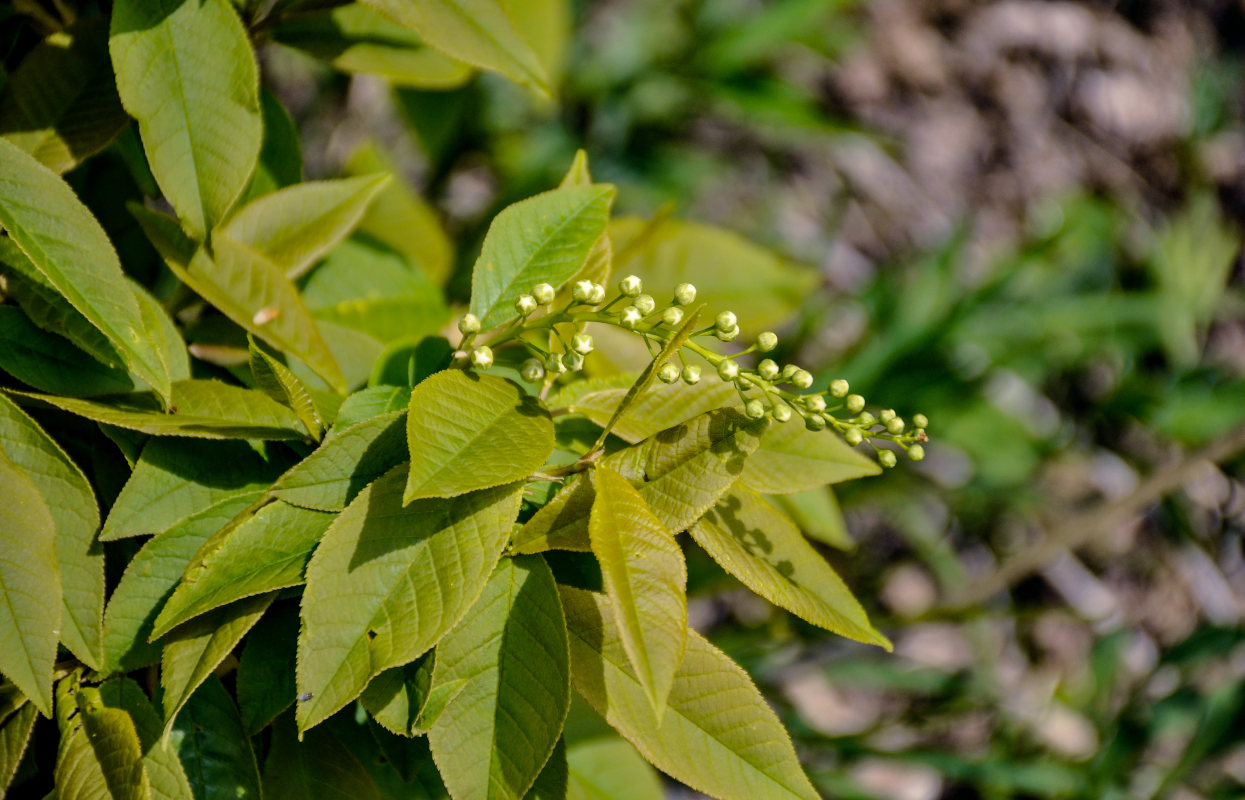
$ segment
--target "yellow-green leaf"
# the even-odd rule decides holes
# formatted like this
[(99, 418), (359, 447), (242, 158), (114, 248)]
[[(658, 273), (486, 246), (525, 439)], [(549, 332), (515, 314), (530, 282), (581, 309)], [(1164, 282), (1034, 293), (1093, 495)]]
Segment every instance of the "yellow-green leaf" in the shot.
[[(704, 380), (692, 387), (680, 382), (671, 384), (657, 383), (636, 399), (620, 417), (611, 432), (631, 443), (640, 442), (660, 432), (711, 410), (737, 405), (738, 393), (731, 383), (717, 380)], [(620, 406), (627, 389), (612, 387), (590, 392), (572, 401), (570, 411), (583, 415), (599, 425), (605, 425)]]
[(876, 461), (853, 450), (833, 431), (809, 431), (797, 418), (789, 423), (771, 425), (762, 438), (760, 446), (746, 462), (741, 480), (746, 486), (765, 494), (787, 494), (804, 491), (880, 473), (882, 468)]
[(405, 433), (405, 411), (396, 411), (358, 422), (345, 428), (335, 427), (318, 449), (278, 479), (271, 489), (273, 495), (289, 503), (307, 508), (328, 511), (338, 511), (345, 507), (366, 485), (408, 458)]
[(278, 402), (291, 408), (296, 414), (306, 430), (309, 437), (317, 441), (321, 439), (324, 429), (324, 422), (307, 387), (287, 366), (255, 342), (253, 337), (249, 337), (250, 369), (256, 386)]
[(12, 714), (0, 721), (0, 794), (5, 792), (19, 765), (28, 743), (38, 713), (34, 705), (29, 703), (23, 705)]
[(330, 731), (319, 729), (308, 732), (300, 740), (293, 721), (287, 717), (278, 720), (274, 728), (272, 742), (263, 770), (262, 795), (265, 800), (382, 800), (382, 794), (362, 764)]
[(687, 626), (686, 587), (687, 572), (682, 552), (672, 535), (649, 509), (637, 490), (618, 473), (604, 465), (594, 468), (593, 483), (596, 495), (592, 508), (589, 527), (592, 550), (600, 563), (605, 587), (624, 648), (658, 721), (663, 716), (673, 677), (684, 655)]

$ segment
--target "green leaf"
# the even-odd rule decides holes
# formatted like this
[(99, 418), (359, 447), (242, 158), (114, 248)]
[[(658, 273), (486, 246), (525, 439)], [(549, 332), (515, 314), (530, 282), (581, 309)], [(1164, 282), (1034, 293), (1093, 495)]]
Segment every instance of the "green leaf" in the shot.
[(143, 750), (133, 720), (126, 710), (105, 706), (97, 689), (84, 688), (76, 696), (84, 730), (95, 759), (106, 783), (109, 795), (115, 800), (152, 800), (151, 786), (143, 761)]
[(387, 15), (399, 23), (416, 31), (425, 42), (458, 60), (477, 67), (498, 72), (547, 96), (552, 92), (545, 70), (532, 46), (515, 23), (503, 0), (431, 0), (413, 4), (402, 0), (361, 0), (367, 5)]
[(212, 534), (248, 508), (261, 494), (231, 496), (190, 516), (147, 542), (130, 561), (109, 600), (105, 613), (103, 642), (105, 663), (109, 671), (126, 672), (159, 662), (161, 655), (161, 645), (149, 643), (155, 620), (163, 604), (172, 593), (193, 556)]
[(567, 800), (664, 800), (660, 778), (630, 743), (616, 736), (612, 736), (571, 743), (568, 747), (567, 756), (569, 774)]
[(273, 26), (272, 31), (276, 41), (328, 62), (340, 71), (380, 75), (395, 86), (430, 89), (450, 89), (461, 85), (471, 77), (471, 67), (426, 46), (417, 35), (364, 5), (352, 4), (335, 8), (309, 11), (290, 18)]
[(365, 486), (408, 458), (405, 435), (405, 411), (395, 411), (344, 427), (334, 427), (318, 449), (280, 478), (271, 488), (271, 494), (291, 504), (323, 511), (338, 511), (346, 507)]
[(605, 587), (624, 648), (658, 721), (662, 718), (673, 679), (686, 647), (687, 616), (686, 595), (687, 571), (682, 552), (673, 537), (648, 508), (640, 494), (626, 479), (605, 465), (593, 471), (594, 500), (589, 525), (592, 550), (600, 563)]
[(340, 394), (345, 392), (345, 382), (338, 364), (293, 284), (275, 264), (253, 249), (222, 234), (213, 235), (213, 255), (186, 238), (176, 227), (176, 222), (161, 214), (130, 203), (129, 208), (171, 271), (194, 291), (239, 325), (275, 347), (302, 360)]
[(688, 281), (698, 287), (698, 299), (714, 310), (732, 310), (738, 315), (740, 328), (745, 338), (787, 322), (817, 284), (817, 271), (793, 264), (725, 229), (683, 221), (665, 220), (640, 240), (648, 222), (637, 218), (621, 218), (611, 223), (611, 232), (618, 254), (615, 268), (641, 276), (647, 292), (656, 297), (670, 296), (677, 284)]
[(328, 730), (316, 730), (305, 733), (300, 743), (293, 722), (282, 719), (275, 725), (270, 749), (263, 770), (262, 797), (267, 800), (382, 800), (380, 791), (358, 759)]
[(307, 387), (287, 366), (255, 342), (253, 337), (248, 336), (251, 372), (257, 387), (278, 402), (291, 408), (302, 423), (310, 438), (320, 441), (324, 430), (324, 422)]
[(137, 388), (125, 370), (106, 366), (74, 346), (64, 338), (36, 327), (21, 309), (13, 306), (0, 306), (0, 369), (38, 391), (73, 396), (88, 396), (129, 391)]
[(296, 645), (299, 628), (299, 616), (296, 602), (278, 602), (256, 625), (247, 637), (242, 650), (236, 681), (236, 690), (242, 726), (247, 735), (254, 735), (267, 726), (282, 712), (293, 704), (296, 693), (295, 677)]
[(545, 72), (549, 85), (556, 90), (560, 84), (571, 33), (573, 11), (570, 0), (504, 0), (505, 7), (518, 29), (534, 51)]
[(260, 392), (209, 380), (191, 379), (174, 383), (168, 414), (162, 411), (155, 396), (149, 392), (111, 395), (93, 399), (69, 398), (33, 393), (10, 391), (11, 396), (36, 400), (88, 419), (157, 436), (175, 436), (214, 439), (247, 438), (280, 440), (301, 439), (306, 435), (294, 412)]
[(465, 679), (466, 685), (429, 731), (429, 742), (439, 770), (453, 796), (521, 800), (538, 776), (560, 737), (569, 704), (569, 668), (565, 623), (552, 573), (540, 557), (502, 558), (470, 615), (437, 646), (433, 684)]
[(161, 662), (161, 679), (166, 735), (172, 727), (179, 712), (202, 682), (209, 677), (265, 612), (275, 597), (274, 593), (249, 597), (230, 605), (216, 609), (180, 627), (166, 637)]
[(104, 148), (130, 121), (121, 105), (111, 71), (107, 46), (107, 21), (101, 15), (82, 19), (67, 29), (53, 34), (32, 48), (18, 67), (9, 74), (0, 103), (0, 134), (58, 174), (65, 173)]
[(179, 586), (164, 607), (156, 621), (152, 638), (160, 638), (171, 629), (213, 609), (243, 598), (301, 584), (305, 566), (317, 544), (335, 517), (328, 513), (304, 509), (277, 500), (223, 528), (204, 543), (188, 564)]
[[(691, 387), (681, 382), (671, 384), (657, 383), (642, 395), (637, 397), (614, 425), (612, 433), (631, 443), (640, 442), (664, 430), (712, 410), (738, 404), (738, 394), (732, 383), (716, 380), (705, 380)], [(604, 426), (615, 413), (629, 389), (612, 387), (589, 392), (571, 402), (569, 406), (573, 413), (581, 414), (599, 425)]]
[(263, 140), (256, 168), (245, 191), (237, 203), (241, 205), (278, 189), (298, 183), (302, 180), (302, 157), (297, 128), (288, 112), (266, 87), (261, 86), (261, 110), (263, 121)]
[(355, 424), (397, 411), (404, 411), (408, 407), (411, 390), (408, 386), (377, 385), (357, 391), (348, 396), (339, 409), (334, 425), (334, 432), (340, 432)]
[(448, 704), (454, 700), (467, 684), (466, 679), (457, 679), (432, 686), (434, 654), (428, 653), (411, 663), (386, 670), (373, 678), (360, 698), (365, 708), (375, 721), (391, 732), (407, 738), (426, 734)]
[(168, 366), (168, 373), (172, 381), (189, 379), (191, 374), (188, 350), (179, 330), (161, 303), (144, 288), (133, 280), (129, 283), (136, 296), (144, 324), (145, 333), (149, 341), (161, 355), (163, 362)]
[(230, 498), (246, 496), (248, 505), (289, 463), (289, 459), (273, 448), (266, 450), (252, 442), (192, 440), (181, 438), (155, 438), (146, 444), (129, 478), (112, 506), (100, 536), (101, 540), (107, 541), (145, 534), (159, 534), (200, 511)]
[(358, 227), (358, 232), (404, 256), (409, 262), (438, 285), (445, 285), (454, 269), (454, 246), (444, 228), (436, 210), (400, 178), (402, 171), (373, 141), (367, 141), (353, 153), (346, 165), (347, 172), (352, 175), (383, 173), (398, 176), (384, 187), (368, 209)]
[(432, 375), (413, 389), (407, 416), (407, 434), (411, 463), (403, 502), (429, 497), (449, 497), (518, 480), (541, 468), (553, 450), (554, 432), (552, 420), (536, 399), (527, 394), (515, 383), (501, 378), (451, 369)]
[(513, 303), (539, 281), (560, 286), (579, 271), (606, 227), (615, 189), (609, 185), (584, 186), (568, 187), (547, 192), (509, 206), (494, 219), (485, 238), (481, 253), (473, 269), (470, 311), (480, 319), (485, 331), (518, 316)]
[(766, 499), (790, 517), (808, 537), (827, 545), (846, 551), (854, 550), (856, 545), (848, 530), (836, 497), (831, 489), (827, 487), (785, 495), (774, 496)]
[(227, 0), (117, 0), (113, 7), (109, 45), (122, 104), (138, 122), (145, 152), (156, 180), (189, 231), (201, 240), (226, 214), (246, 186), (258, 160), (263, 134), (256, 61), (244, 27)]
[(568, 770), (565, 740), (560, 737), (556, 743), (553, 751), (530, 789), (524, 796), (524, 800), (566, 800), (568, 789)]
[[(654, 515), (668, 531), (683, 531), (708, 510), (739, 477), (746, 459), (758, 447), (763, 423), (751, 422), (730, 408), (707, 413), (665, 431), (645, 443), (608, 456), (600, 462), (618, 471), (638, 488), (639, 493)], [(515, 535), (512, 550), (518, 553), (533, 553), (551, 549), (590, 550), (588, 519), (595, 495), (590, 481), (578, 476), (570, 481), (558, 495), (530, 519)]]
[(91, 702), (98, 702), (101, 706), (122, 711), (129, 715), (139, 739), (142, 752), (142, 764), (150, 784), (153, 798), (157, 800), (194, 800), (194, 795), (176, 751), (163, 740), (161, 720), (148, 698), (133, 680), (122, 677), (108, 680), (96, 690), (85, 689), (79, 694)]
[(820, 800), (801, 769), (786, 731), (746, 673), (726, 656), (693, 630), (688, 632), (687, 650), (672, 687), (666, 712), (659, 724), (654, 720), (645, 692), (630, 666), (605, 596), (567, 587), (559, 587), (569, 631), (572, 675), (575, 688), (589, 704), (658, 768), (696, 790), (724, 800), (796, 798)]
[(370, 175), (361, 177), (300, 183), (263, 196), (236, 211), (219, 229), (220, 233), (260, 253), (292, 279), (297, 278), (344, 239), (358, 223), (372, 201), (391, 179), (386, 175)]
[(0, 224), (45, 280), (110, 341), (127, 365), (163, 397), (170, 395), (168, 367), (155, 349), (148, 346), (141, 309), (121, 269), (118, 257), (102, 227), (63, 180), (7, 140), (0, 139)]
[(33, 704), (23, 704), (18, 710), (0, 723), (0, 793), (5, 792), (17, 769), (28, 744), (37, 714), (37, 710)]
[(95, 495), (86, 478), (55, 441), (32, 419), (6, 397), (0, 396), (0, 452), (32, 481), (46, 504), (55, 526), (55, 552), (63, 596), (60, 639), (79, 659), (95, 669), (103, 663), (101, 639), (104, 592), (104, 561), (102, 549), (94, 539), (100, 523)]
[[(401, 500), (406, 469), (400, 465), (362, 491), (330, 527), (307, 568), (307, 583), (302, 602), (303, 628), (299, 638), (298, 685), (300, 695), (310, 698), (298, 706), (299, 728), (305, 731), (359, 695), (373, 676), (388, 668), (408, 663), (432, 647), (466, 612), (479, 595), (502, 550), (518, 512), (523, 484), (519, 483), (475, 492), (450, 499), (423, 499), (404, 506)], [(446, 570), (453, 570), (454, 580), (445, 580)]]
[(43, 496), (27, 474), (4, 455), (0, 455), (0, 595), (6, 599), (0, 607), (0, 670), (46, 715), (50, 715), (52, 706), (52, 674), (61, 620), (61, 602), (48, 602), (47, 598), (61, 596), (61, 579), (56, 558), (56, 531), (54, 519)]
[(764, 494), (787, 494), (820, 488), (827, 485), (879, 474), (882, 468), (876, 461), (854, 450), (832, 431), (810, 431), (797, 420), (790, 423), (771, 425), (762, 438), (760, 446), (745, 463), (741, 483)]
[(864, 610), (834, 570), (808, 543), (791, 521), (752, 490), (738, 485), (690, 529), (693, 538), (724, 568), (756, 593), (811, 623), (849, 638), (891, 649), (889, 641), (871, 625)]
[(261, 796), (260, 779), (255, 757), (232, 700), (218, 678), (211, 675), (191, 697), (178, 716), (169, 737), (170, 743), (185, 766), (196, 800), (258, 800)]

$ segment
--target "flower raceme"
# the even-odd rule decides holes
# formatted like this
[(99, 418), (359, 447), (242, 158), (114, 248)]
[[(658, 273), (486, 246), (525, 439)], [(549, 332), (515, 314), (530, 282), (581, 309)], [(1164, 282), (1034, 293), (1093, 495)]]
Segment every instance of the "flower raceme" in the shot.
[[(734, 384), (745, 416), (754, 419), (769, 418), (781, 424), (799, 417), (810, 431), (832, 429), (851, 446), (869, 445), (884, 468), (896, 465), (895, 452), (883, 444), (901, 448), (914, 462), (924, 459), (927, 420), (923, 414), (915, 414), (910, 425), (891, 408), (871, 414), (862, 395), (851, 393), (847, 380), (834, 378), (824, 391), (808, 393), (814, 382), (813, 374), (794, 363), (781, 366), (772, 358), (761, 359), (753, 369), (741, 366), (739, 359), (754, 353), (770, 353), (779, 346), (778, 336), (770, 330), (759, 334), (752, 345), (729, 355), (717, 352), (696, 341), (712, 338), (725, 343), (735, 341), (740, 331), (737, 315), (728, 310), (716, 314), (711, 325), (691, 333), (661, 364), (654, 365), (656, 378), (665, 383), (697, 384), (702, 378), (702, 361), (723, 381)], [(519, 318), (489, 331), (482, 331), (479, 319), (468, 313), (457, 324), (462, 337), (456, 365), (482, 371), (494, 367), (496, 351), (515, 350), (529, 354), (517, 369), (522, 380), (549, 388), (563, 373), (578, 371), (595, 348), (593, 337), (582, 329), (588, 322), (609, 325), (639, 336), (654, 354), (675, 338), (687, 316), (686, 307), (695, 302), (698, 290), (691, 283), (680, 283), (664, 306), (644, 290), (642, 279), (630, 274), (617, 283), (617, 294), (608, 301), (605, 286), (590, 280), (579, 280), (571, 288), (571, 299), (563, 308), (553, 308), (557, 290), (548, 283), (538, 283), (514, 302)], [(487, 344), (474, 342), (479, 335)], [(567, 327), (576, 331), (568, 336)]]

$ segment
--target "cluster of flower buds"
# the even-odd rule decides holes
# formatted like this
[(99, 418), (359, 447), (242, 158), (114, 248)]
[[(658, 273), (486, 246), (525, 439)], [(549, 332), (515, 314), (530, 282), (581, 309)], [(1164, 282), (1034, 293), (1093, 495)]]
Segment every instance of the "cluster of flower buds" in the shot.
[[(770, 418), (781, 424), (799, 417), (810, 431), (834, 430), (851, 446), (871, 445), (880, 464), (891, 468), (897, 461), (895, 450), (879, 445), (885, 442), (904, 450), (913, 461), (923, 460), (927, 421), (923, 414), (915, 414), (910, 425), (889, 408), (874, 414), (867, 410), (865, 398), (851, 392), (847, 380), (834, 379), (823, 392), (806, 393), (814, 384), (813, 374), (795, 364), (781, 365), (767, 356), (750, 369), (740, 365), (739, 357), (772, 352), (779, 346), (777, 334), (763, 331), (751, 346), (730, 356), (706, 348), (695, 339), (711, 336), (722, 342), (733, 342), (740, 334), (739, 320), (731, 310), (717, 313), (712, 325), (694, 333), (682, 346), (676, 363), (672, 360), (658, 366), (656, 377), (663, 382), (696, 385), (702, 378), (702, 366), (687, 363), (686, 353), (705, 361), (721, 380), (732, 383), (738, 391), (745, 416), (754, 419)], [(549, 381), (566, 372), (578, 370), (594, 347), (592, 336), (581, 332), (564, 341), (557, 324), (594, 322), (613, 325), (644, 337), (651, 347), (668, 342), (685, 319), (685, 308), (695, 302), (698, 290), (690, 283), (680, 283), (667, 303), (661, 307), (653, 296), (645, 293), (640, 277), (631, 274), (618, 282), (618, 294), (606, 303), (606, 287), (591, 280), (579, 280), (571, 288), (572, 301), (563, 309), (530, 320), (540, 306), (551, 306), (558, 294), (549, 283), (539, 283), (514, 303), (520, 318), (486, 344), (469, 349), (480, 330), (480, 320), (468, 313), (457, 324), (464, 337), (460, 355), (474, 369), (487, 369), (494, 364), (493, 348), (511, 344), (526, 347), (532, 355), (518, 369), (522, 379), (535, 383)], [(563, 352), (546, 352), (540, 345), (523, 337), (525, 333), (543, 330), (561, 341)]]

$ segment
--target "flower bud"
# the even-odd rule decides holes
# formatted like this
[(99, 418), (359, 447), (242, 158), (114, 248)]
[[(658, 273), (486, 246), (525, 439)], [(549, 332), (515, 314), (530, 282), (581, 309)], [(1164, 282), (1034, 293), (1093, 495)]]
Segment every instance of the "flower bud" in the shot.
[(738, 326), (735, 327), (727, 329), (718, 329), (715, 331), (715, 335), (720, 341), (727, 342), (733, 341), (740, 333)]
[(829, 390), (831, 395), (837, 398), (841, 398), (847, 395), (849, 391), (849, 383), (843, 379), (835, 379), (830, 383)]
[(520, 373), (521, 377), (526, 381), (531, 383), (535, 383), (543, 380), (546, 374), (544, 366), (536, 358), (529, 358), (521, 364)]
[(471, 354), (471, 362), (474, 367), (478, 369), (487, 369), (493, 365), (494, 361), (493, 353), (490, 347), (482, 345), (475, 348)]
[(641, 294), (633, 299), (633, 305), (646, 315), (654, 311), (656, 304), (655, 298), (648, 294)]
[(859, 413), (865, 408), (865, 400), (861, 395), (853, 394), (846, 397), (845, 406), (848, 412), (855, 414)]
[(718, 364), (717, 371), (720, 378), (725, 381), (733, 381), (738, 377), (740, 369), (737, 363), (730, 359), (725, 359)]
[(778, 343), (777, 335), (771, 331), (765, 331), (758, 335), (756, 342), (757, 349), (762, 352), (769, 352), (776, 348)]
[(481, 323), (478, 317), (473, 314), (468, 313), (459, 319), (457, 326), (460, 332), (464, 335), (470, 335), (481, 331)]
[(751, 419), (761, 419), (765, 414), (765, 404), (759, 399), (752, 399), (747, 402), (744, 407), (745, 415)]
[(896, 412), (892, 409), (885, 409), (879, 413), (878, 418), (884, 424), (886, 424), (896, 417)]
[(571, 345), (571, 349), (575, 352), (581, 355), (586, 355), (592, 352), (594, 347), (593, 337), (589, 334), (582, 333), (574, 335)]
[(794, 386), (800, 389), (806, 389), (811, 387), (813, 383), (813, 376), (807, 371), (800, 369), (792, 376), (791, 381)]
[(878, 453), (878, 460), (881, 465), (886, 468), (891, 468), (896, 466), (897, 460), (894, 452), (890, 450), (883, 450)]
[(563, 362), (567, 369), (571, 371), (578, 371), (583, 367), (584, 359), (583, 355), (573, 351), (563, 355)]
[(642, 290), (642, 281), (637, 275), (629, 275), (621, 280), (618, 285), (619, 290), (621, 294), (630, 297), (635, 297), (641, 294)]
[(530, 293), (540, 305), (548, 305), (554, 302), (556, 295), (556, 290), (551, 284), (542, 282), (533, 286)]
[(720, 330), (729, 330), (738, 327), (738, 321), (736, 315), (730, 311), (723, 311), (716, 316), (716, 327)]
[(682, 378), (685, 383), (689, 385), (695, 385), (700, 381), (701, 375), (701, 367), (694, 365), (689, 365), (684, 367), (682, 374)]
[(546, 358), (545, 367), (549, 373), (557, 375), (565, 373), (567, 369), (561, 354), (553, 353)]
[(696, 287), (690, 283), (679, 283), (674, 290), (674, 298), (677, 305), (686, 306), (695, 302), (697, 291)]
[(815, 431), (820, 431), (825, 429), (827, 425), (826, 420), (821, 416), (816, 414), (805, 417), (805, 425), (808, 430)]
[(594, 282), (589, 297), (589, 302), (594, 305), (598, 305), (604, 301), (606, 292), (605, 288), (600, 284), (595, 284)]
[(526, 317), (535, 311), (538, 306), (536, 299), (531, 294), (522, 294), (515, 300), (515, 308), (522, 316)]
[(913, 425), (917, 428), (923, 429), (929, 426), (927, 417), (923, 414), (917, 413), (913, 418)]
[(777, 403), (772, 410), (772, 415), (775, 420), (781, 423), (785, 423), (791, 419), (792, 413), (791, 408), (784, 403)]
[(844, 434), (844, 438), (847, 444), (851, 446), (859, 445), (863, 440), (863, 435), (859, 429), (854, 427), (848, 429)]
[(925, 452), (923, 447), (919, 444), (914, 444), (908, 448), (907, 452), (910, 459), (915, 462), (922, 461), (925, 457)]
[(595, 284), (589, 280), (581, 280), (576, 282), (572, 290), (572, 296), (575, 301), (581, 303), (589, 303), (592, 295)]
[(672, 384), (679, 380), (680, 376), (680, 370), (678, 366), (671, 362), (666, 362), (658, 370), (657, 376), (663, 383)]
[(664, 310), (662, 316), (663, 323), (664, 322), (672, 327), (677, 327), (682, 323), (684, 312), (680, 308), (672, 306)]
[(794, 376), (800, 369), (796, 364), (788, 364), (783, 367), (781, 375), (782, 380), (788, 381), (794, 377)]
[(762, 378), (773, 381), (778, 375), (780, 370), (776, 362), (770, 359), (764, 359), (757, 365), (757, 372)]
[(885, 423), (888, 432), (894, 435), (899, 435), (904, 431), (905, 423), (903, 419), (899, 417), (895, 417)]
[(876, 420), (872, 414), (866, 411), (860, 414), (857, 418), (857, 423), (863, 427), (868, 427), (875, 424)]
[(627, 306), (620, 314), (619, 321), (622, 326), (629, 329), (633, 329), (643, 320), (643, 314), (634, 306)]
[(827, 406), (823, 395), (817, 394), (815, 395), (809, 395), (804, 397), (804, 406), (810, 411), (817, 413), (823, 412)]

